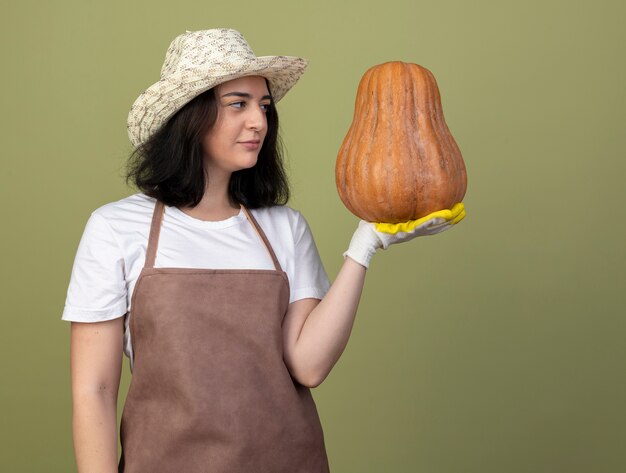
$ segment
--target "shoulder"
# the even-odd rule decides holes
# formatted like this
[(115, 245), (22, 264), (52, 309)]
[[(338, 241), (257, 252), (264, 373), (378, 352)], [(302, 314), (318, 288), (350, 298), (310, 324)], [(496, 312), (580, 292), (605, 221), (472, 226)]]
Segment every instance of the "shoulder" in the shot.
[(295, 238), (301, 233), (303, 229), (307, 227), (307, 223), (303, 215), (298, 210), (286, 205), (278, 205), (274, 206), (266, 207), (251, 210), (253, 214), (257, 219), (264, 230), (275, 231), (284, 236), (286, 230)]
[(148, 233), (156, 200), (143, 194), (135, 194), (119, 200), (102, 205), (92, 212), (87, 222), (83, 238), (89, 238), (97, 240), (109, 239), (123, 247), (135, 241), (144, 239)]
[(155, 207), (156, 200), (141, 193), (137, 193), (119, 200), (103, 205), (92, 212), (92, 215), (100, 217), (110, 223), (114, 223), (117, 221), (131, 219), (134, 221), (143, 216), (151, 217)]
[(301, 214), (298, 210), (286, 205), (275, 205), (273, 206), (257, 208), (251, 210), (256, 217), (268, 220), (279, 221), (286, 222), (284, 221), (292, 222), (302, 218)]

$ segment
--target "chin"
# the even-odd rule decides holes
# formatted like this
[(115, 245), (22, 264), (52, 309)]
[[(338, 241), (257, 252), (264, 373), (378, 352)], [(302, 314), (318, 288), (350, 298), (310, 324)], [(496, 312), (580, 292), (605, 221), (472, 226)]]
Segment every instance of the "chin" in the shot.
[(248, 169), (252, 168), (256, 165), (258, 160), (256, 158), (254, 159), (248, 160), (240, 162), (238, 167), (232, 171)]

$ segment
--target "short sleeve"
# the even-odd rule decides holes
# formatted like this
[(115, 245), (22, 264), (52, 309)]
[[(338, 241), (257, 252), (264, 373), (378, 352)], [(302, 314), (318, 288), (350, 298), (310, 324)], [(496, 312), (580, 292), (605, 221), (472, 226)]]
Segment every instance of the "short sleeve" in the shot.
[(311, 231), (307, 222), (301, 214), (297, 211), (297, 216), (294, 234), (294, 254), (295, 258), (294, 267), (294, 276), (292, 284), (290, 302), (305, 298), (313, 298), (322, 299), (327, 292), (330, 286), (329, 280), (324, 268)]
[(62, 320), (81, 322), (95, 322), (113, 319), (125, 315), (127, 307), (127, 292), (124, 274), (124, 261), (123, 254), (112, 230), (105, 218), (97, 213), (93, 213), (87, 223), (78, 248), (74, 262), (67, 294)]

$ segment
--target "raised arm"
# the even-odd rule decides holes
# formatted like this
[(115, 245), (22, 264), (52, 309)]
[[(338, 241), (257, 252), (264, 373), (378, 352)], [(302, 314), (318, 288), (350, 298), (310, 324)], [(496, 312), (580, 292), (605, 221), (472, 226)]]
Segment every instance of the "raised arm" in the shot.
[(396, 225), (376, 224), (360, 221), (359, 226), (353, 236), (348, 249), (344, 254), (345, 260), (335, 280), (322, 300), (316, 299), (301, 299), (290, 304), (283, 326), (284, 358), (292, 376), (305, 386), (316, 387), (325, 379), (343, 352), (348, 341), (355, 318), (364, 283), (366, 270), (373, 255), (379, 249), (385, 249), (393, 244), (409, 241), (417, 237), (437, 234), (447, 230), (464, 218), (465, 213), (463, 204), (457, 204), (450, 210), (437, 211), (424, 218)]
[(284, 354), (285, 362), (294, 378), (304, 385), (310, 387), (316, 387), (324, 380), (343, 352), (348, 341), (354, 322), (365, 279), (366, 268), (350, 258), (346, 258), (335, 280), (323, 299), (301, 299), (290, 304), (283, 326)]
[(79, 473), (114, 473), (118, 472), (117, 437), (117, 399), (122, 365), (124, 317), (119, 317), (109, 321), (90, 323), (71, 322), (71, 366), (73, 413), (73, 434), (76, 462)]

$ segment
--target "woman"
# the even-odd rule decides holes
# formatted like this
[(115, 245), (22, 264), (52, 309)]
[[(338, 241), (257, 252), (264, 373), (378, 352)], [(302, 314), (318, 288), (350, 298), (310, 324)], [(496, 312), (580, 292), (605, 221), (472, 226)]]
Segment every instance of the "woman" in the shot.
[[(135, 149), (128, 176), (142, 192), (97, 209), (89, 219), (74, 264), (63, 319), (72, 321), (71, 348), (74, 447), (79, 472), (109, 471), (140, 472), (328, 472), (322, 428), (309, 390), (323, 382), (345, 348), (352, 327), (369, 260), (378, 247), (445, 230), (463, 217), (446, 211), (405, 233), (394, 235), (378, 233), (372, 224), (360, 221), (335, 282), (330, 285), (307, 224), (299, 212), (285, 206), (289, 193), (278, 146), (276, 103), (295, 84), (307, 65), (304, 59), (292, 57), (256, 57), (240, 33), (229, 28), (182, 33), (170, 44), (159, 80), (138, 98), (129, 113), (128, 130)], [(124, 408), (121, 429), (122, 457), (117, 465), (116, 407), (123, 351), (129, 356), (133, 377)]]

